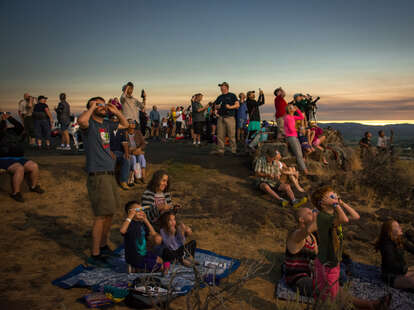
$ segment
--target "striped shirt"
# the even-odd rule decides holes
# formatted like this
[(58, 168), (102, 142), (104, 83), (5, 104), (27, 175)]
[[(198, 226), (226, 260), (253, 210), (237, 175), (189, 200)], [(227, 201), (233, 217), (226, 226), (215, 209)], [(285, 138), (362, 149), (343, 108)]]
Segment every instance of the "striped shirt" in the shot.
[(298, 279), (306, 276), (311, 277), (312, 270), (310, 265), (312, 260), (316, 258), (316, 243), (314, 238), (311, 234), (311, 241), (307, 240), (310, 238), (306, 238), (304, 247), (296, 254), (291, 254), (286, 246), (285, 261), (285, 268), (286, 282), (290, 285), (294, 285)]
[[(278, 162), (274, 161), (270, 163), (267, 160), (265, 156), (261, 156), (256, 160), (255, 167), (255, 172), (273, 176), (274, 177), (276, 177), (280, 176), (280, 168)], [(276, 180), (266, 176), (264, 177), (260, 177), (260, 182), (269, 184), (271, 186), (276, 186), (279, 182), (276, 178)]]
[(147, 189), (144, 192), (141, 199), (141, 204), (143, 207), (146, 206), (150, 206), (150, 208), (143, 211), (145, 212), (147, 217), (151, 224), (153, 224), (158, 221), (161, 215), (159, 209), (166, 204), (170, 205), (172, 203), (171, 198), (171, 193), (167, 192), (168, 193), (155, 193)]

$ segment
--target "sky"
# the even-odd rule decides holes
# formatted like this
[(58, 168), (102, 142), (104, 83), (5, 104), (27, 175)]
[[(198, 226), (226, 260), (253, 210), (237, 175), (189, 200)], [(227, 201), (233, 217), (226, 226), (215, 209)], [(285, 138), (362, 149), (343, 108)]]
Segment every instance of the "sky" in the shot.
[(414, 17), (414, 0), (336, 1), (245, 1), (145, 0), (91, 1), (66, 0), (56, 1), (44, 0), (28, 1), (0, 0), (0, 109), (13, 112), (25, 92), (49, 97), (48, 104), (53, 107), (57, 105), (59, 92), (65, 92), (74, 111), (83, 111), (88, 98), (98, 95), (108, 99), (120, 95), (122, 85), (129, 81), (135, 83), (135, 96), (139, 97), (141, 88), (146, 90), (148, 108), (155, 104), (164, 110), (177, 105), (187, 106), (192, 94), (202, 92), (205, 104), (219, 95), (218, 82), (228, 81), (231, 92), (237, 93), (263, 88), (267, 104), (260, 109), (264, 119), (272, 119), (274, 113), (273, 90), (281, 85), (286, 90), (288, 102), (298, 92), (320, 96), (318, 115), (319, 120), (414, 120)]

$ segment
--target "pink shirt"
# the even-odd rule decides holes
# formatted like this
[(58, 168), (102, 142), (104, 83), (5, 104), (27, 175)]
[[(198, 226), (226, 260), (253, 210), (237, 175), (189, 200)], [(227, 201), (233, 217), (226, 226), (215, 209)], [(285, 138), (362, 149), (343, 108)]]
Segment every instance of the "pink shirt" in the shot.
[(296, 111), (299, 115), (298, 116), (294, 115), (286, 114), (284, 117), (284, 124), (285, 136), (287, 137), (292, 136), (296, 137), (298, 136), (297, 133), (295, 123), (297, 120), (301, 120), (305, 118), (304, 117), (302, 113), (298, 108)]

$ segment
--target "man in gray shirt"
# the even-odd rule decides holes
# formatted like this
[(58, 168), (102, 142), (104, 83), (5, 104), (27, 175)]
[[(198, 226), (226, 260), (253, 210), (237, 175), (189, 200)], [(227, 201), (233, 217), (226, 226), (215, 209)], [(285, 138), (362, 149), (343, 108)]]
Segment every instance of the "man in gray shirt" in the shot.
[[(93, 245), (92, 248), (92, 256), (87, 260), (87, 264), (104, 267), (107, 266), (105, 258), (101, 255), (111, 254), (112, 252), (107, 245), (112, 221), (113, 214), (120, 206), (120, 201), (117, 183), (114, 175), (115, 163), (115, 156), (110, 149), (110, 130), (125, 129), (129, 127), (128, 122), (119, 110), (112, 104), (105, 105), (105, 100), (101, 97), (94, 97), (89, 100), (87, 106), (88, 110), (80, 115), (78, 122), (82, 131), (85, 148), (86, 158), (86, 165), (88, 174), (87, 183), (88, 194), (92, 209), (95, 217), (92, 232)], [(110, 112), (118, 117), (120, 121), (119, 124), (105, 119), (107, 112)]]
[(59, 96), (60, 101), (57, 108), (55, 109), (57, 116), (58, 121), (60, 125), (61, 135), (61, 146), (56, 148), (58, 149), (63, 150), (71, 150), (70, 143), (70, 139), (69, 135), (68, 130), (70, 123), (70, 106), (68, 102), (66, 100), (66, 94), (62, 92)]
[(122, 89), (123, 93), (120, 98), (120, 102), (122, 106), (122, 112), (126, 119), (132, 119), (135, 121), (138, 126), (139, 122), (139, 110), (146, 107), (145, 106), (146, 100), (146, 95), (144, 91), (143, 94), (143, 103), (139, 102), (136, 98), (134, 98), (132, 94), (134, 89), (134, 86), (132, 82), (129, 82), (125, 85), (124, 85)]

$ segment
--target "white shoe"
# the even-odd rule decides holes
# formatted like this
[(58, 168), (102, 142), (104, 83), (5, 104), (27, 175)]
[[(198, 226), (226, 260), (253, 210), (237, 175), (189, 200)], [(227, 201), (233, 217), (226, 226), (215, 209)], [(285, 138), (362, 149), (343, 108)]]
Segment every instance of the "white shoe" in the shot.
[(55, 148), (58, 150), (64, 150), (65, 148), (65, 146), (63, 145), (61, 145)]
[(68, 145), (64, 147), (63, 150), (67, 150), (70, 151), (71, 149), (72, 148)]
[(193, 141), (193, 145), (196, 145), (196, 141)]
[(197, 143), (199, 146), (201, 144), (199, 140)]

